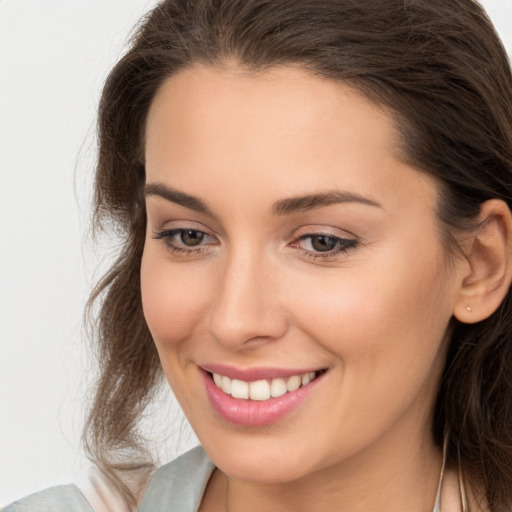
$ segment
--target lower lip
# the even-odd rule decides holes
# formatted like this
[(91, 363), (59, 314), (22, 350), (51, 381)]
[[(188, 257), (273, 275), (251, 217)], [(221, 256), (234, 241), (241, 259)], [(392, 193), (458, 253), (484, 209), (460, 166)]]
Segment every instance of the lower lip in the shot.
[(263, 426), (275, 423), (283, 419), (301, 405), (323, 377), (323, 373), (306, 385), (292, 392), (289, 392), (279, 397), (271, 398), (265, 401), (261, 401), (238, 399), (232, 397), (228, 395), (215, 385), (210, 374), (200, 369), (202, 375), (208, 397), (213, 407), (222, 418), (230, 423), (242, 426)]

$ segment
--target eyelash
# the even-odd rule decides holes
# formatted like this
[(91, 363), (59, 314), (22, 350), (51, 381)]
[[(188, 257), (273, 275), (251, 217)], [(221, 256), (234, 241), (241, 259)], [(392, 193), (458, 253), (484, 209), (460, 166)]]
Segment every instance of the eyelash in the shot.
[(193, 247), (195, 246), (178, 245), (171, 240), (178, 235), (182, 236), (188, 232), (192, 232), (200, 234), (205, 237), (213, 238), (204, 231), (196, 229), (176, 228), (178, 229), (164, 230), (155, 232), (154, 240), (161, 240), (168, 249), (174, 254), (186, 256), (194, 254), (200, 254), (206, 250), (204, 244)]
[[(338, 237), (328, 233), (308, 233), (300, 237), (290, 245), (299, 249), (307, 258), (315, 260), (331, 260), (342, 253), (346, 253), (357, 248), (359, 244), (358, 240)], [(168, 249), (174, 254), (183, 256), (196, 255), (200, 254), (208, 250), (207, 246), (213, 244), (202, 244), (202, 239), (196, 247), (183, 245), (178, 245), (172, 240), (178, 235), (182, 236), (188, 232), (193, 232), (199, 234), (203, 237), (214, 238), (204, 231), (195, 229), (177, 228), (178, 229), (164, 230), (155, 232), (154, 240), (161, 240)], [(299, 246), (299, 242), (307, 240), (311, 241), (316, 238), (327, 238), (335, 244), (335, 248), (325, 251), (318, 251), (305, 249)]]
[[(294, 247), (298, 247), (305, 256), (314, 260), (324, 260), (322, 261), (331, 260), (341, 254), (346, 253), (357, 248), (359, 244), (358, 240), (340, 237), (327, 233), (309, 233), (299, 237), (298, 240), (290, 244)], [(327, 238), (335, 243), (335, 248), (325, 251), (317, 251), (309, 250), (299, 247), (298, 246), (298, 242), (310, 239), (310, 244), (314, 238)]]

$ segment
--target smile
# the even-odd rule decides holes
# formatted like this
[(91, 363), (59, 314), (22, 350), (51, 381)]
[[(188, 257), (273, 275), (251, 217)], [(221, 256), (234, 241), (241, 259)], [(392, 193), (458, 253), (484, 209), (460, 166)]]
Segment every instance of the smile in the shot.
[(215, 385), (225, 393), (235, 398), (240, 399), (260, 401), (266, 401), (272, 398), (280, 397), (288, 393), (293, 392), (310, 383), (316, 377), (318, 372), (311, 371), (303, 374), (295, 375), (285, 378), (281, 378), (265, 379), (248, 382), (238, 379), (232, 379), (227, 376), (216, 373), (212, 374)]
[(327, 369), (313, 371), (264, 369), (246, 370), (240, 370), (220, 365), (211, 366), (201, 367), (200, 372), (210, 404), (219, 416), (224, 420), (232, 424), (247, 427), (257, 427), (273, 424), (285, 418), (307, 401), (308, 397), (324, 379)]

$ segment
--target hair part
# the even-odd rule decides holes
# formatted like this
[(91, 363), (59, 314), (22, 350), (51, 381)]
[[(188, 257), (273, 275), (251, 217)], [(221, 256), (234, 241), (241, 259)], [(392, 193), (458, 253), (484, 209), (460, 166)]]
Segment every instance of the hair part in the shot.
[[(98, 124), (99, 150), (95, 186), (95, 224), (121, 233), (125, 240), (121, 255), (91, 295), (89, 306), (101, 302), (97, 323), (97, 340), (101, 374), (84, 433), (85, 446), (92, 459), (111, 476), (130, 506), (135, 506), (135, 497), (116, 474), (116, 470), (153, 467), (137, 430), (138, 421), (161, 378), (160, 363), (142, 312), (139, 276), (146, 221), (142, 189), (144, 182), (144, 131), (149, 108), (162, 83), (179, 71), (196, 64), (218, 67), (233, 59), (244, 69), (259, 72), (278, 65), (297, 65), (323, 77), (351, 85), (376, 104), (392, 111), (399, 131), (404, 158), (411, 166), (438, 179), (441, 191), (438, 212), (443, 240), (451, 252), (457, 247), (455, 233), (473, 227), (483, 201), (497, 197), (512, 205), (512, 77), (506, 53), (482, 7), (472, 0), (300, 0), (164, 0), (142, 20), (130, 49), (108, 76), (100, 103)], [(484, 490), (492, 512), (508, 511), (512, 505), (512, 306), (510, 289), (504, 303), (489, 319), (472, 326), (453, 321), (451, 343), (432, 418), (433, 435), (439, 446), (448, 430), (448, 462), (455, 462), (459, 452), (468, 480)]]

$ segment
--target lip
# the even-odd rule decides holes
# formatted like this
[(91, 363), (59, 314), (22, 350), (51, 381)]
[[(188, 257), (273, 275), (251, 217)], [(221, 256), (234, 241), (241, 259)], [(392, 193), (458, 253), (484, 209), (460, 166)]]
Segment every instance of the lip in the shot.
[(262, 380), (278, 378), (288, 378), (297, 375), (303, 375), (310, 372), (314, 372), (322, 370), (322, 368), (293, 369), (256, 367), (257, 368), (237, 368), (229, 365), (219, 364), (201, 364), (200, 368), (210, 373), (216, 373), (230, 378), (231, 379), (238, 379), (247, 382), (253, 382), (258, 380)]
[[(248, 427), (258, 427), (273, 424), (283, 419), (304, 403), (310, 394), (324, 378), (324, 371), (312, 381), (296, 390), (285, 394), (279, 397), (271, 398), (265, 401), (257, 401), (233, 398), (225, 393), (219, 388), (214, 383), (209, 370), (204, 365), (199, 369), (210, 402), (215, 411), (226, 421), (236, 425)], [(235, 370), (231, 367), (225, 367), (220, 371), (221, 366), (215, 365), (215, 372), (233, 378), (244, 376), (241, 380), (251, 381), (266, 378), (285, 377), (299, 374), (293, 369), (292, 373), (280, 372), (276, 369), (266, 369), (238, 370), (234, 372), (225, 372), (225, 368)], [(248, 374), (252, 379), (247, 379)]]

